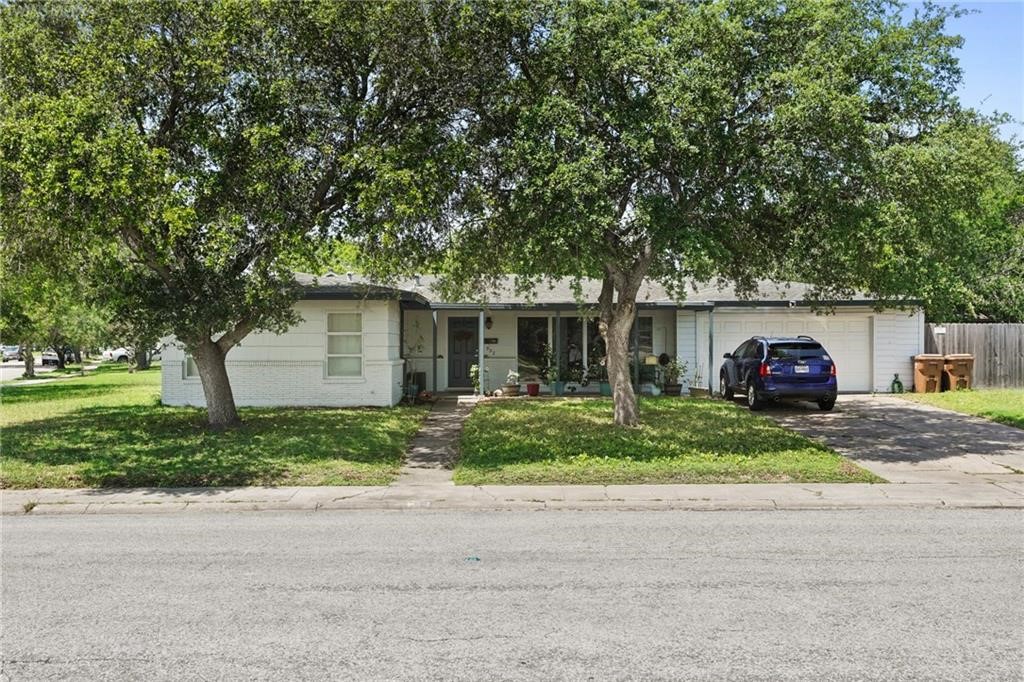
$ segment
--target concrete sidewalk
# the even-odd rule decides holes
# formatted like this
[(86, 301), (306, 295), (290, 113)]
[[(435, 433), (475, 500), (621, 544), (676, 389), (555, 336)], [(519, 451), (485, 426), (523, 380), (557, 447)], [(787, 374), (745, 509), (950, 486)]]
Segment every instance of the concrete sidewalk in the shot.
[(4, 514), (46, 514), (226, 512), (277, 510), (313, 511), (330, 510), (412, 510), (435, 509), (500, 510), (764, 510), (903, 508), (1024, 508), (1024, 474), (995, 482), (935, 482), (880, 484), (726, 484), (587, 486), (457, 486), (447, 483), (402, 487), (334, 487), (151, 489), (7, 490), (0, 493), (0, 510)]

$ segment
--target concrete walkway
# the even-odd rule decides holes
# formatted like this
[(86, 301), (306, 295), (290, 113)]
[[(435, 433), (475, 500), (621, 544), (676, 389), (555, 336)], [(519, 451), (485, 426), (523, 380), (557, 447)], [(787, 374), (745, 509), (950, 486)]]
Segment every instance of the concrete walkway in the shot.
[(470, 405), (460, 404), (455, 396), (446, 396), (437, 401), (418, 432), (411, 441), (405, 464), (399, 476), (390, 487), (400, 489), (408, 487), (431, 486), (452, 486), (452, 471), (458, 452), (458, 445), (463, 424), (472, 409)]
[(1003, 508), (1024, 509), (1024, 477), (1008, 482), (857, 484), (723, 484), (596, 486), (457, 486), (447, 483), (383, 487), (334, 487), (154, 489), (15, 490), (0, 493), (0, 512), (7, 514), (179, 513), (290, 510), (310, 512), (328, 510), (405, 510), (454, 509), (492, 511), (532, 509), (541, 510), (765, 510), (905, 508)]

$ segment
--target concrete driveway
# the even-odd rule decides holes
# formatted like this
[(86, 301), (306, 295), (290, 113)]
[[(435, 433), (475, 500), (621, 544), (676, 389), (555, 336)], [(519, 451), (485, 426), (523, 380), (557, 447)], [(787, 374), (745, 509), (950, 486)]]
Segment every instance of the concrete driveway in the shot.
[(894, 483), (949, 483), (992, 482), (1018, 493), (1024, 493), (1024, 430), (942, 409), (910, 402), (893, 396), (851, 395), (840, 397), (834, 410), (825, 414), (809, 403), (773, 406), (762, 413), (783, 425), (827, 444), (859, 464)]

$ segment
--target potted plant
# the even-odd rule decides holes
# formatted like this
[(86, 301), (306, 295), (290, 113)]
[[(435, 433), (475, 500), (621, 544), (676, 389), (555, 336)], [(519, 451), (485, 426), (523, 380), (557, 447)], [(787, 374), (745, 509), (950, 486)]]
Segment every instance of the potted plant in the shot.
[(597, 381), (599, 385), (600, 395), (608, 397), (612, 395), (611, 384), (609, 384), (606, 363), (606, 357), (592, 352), (588, 366), (584, 385), (592, 381)]
[(692, 380), (690, 383), (689, 391), (690, 397), (710, 397), (710, 391), (708, 387), (703, 384), (703, 369), (701, 364), (698, 364), (694, 372)]
[[(475, 364), (470, 366), (469, 373), (473, 386), (475, 395), (482, 395), (480, 377), (480, 370), (479, 365)], [(489, 371), (489, 370), (485, 368), (485, 373)]]
[(518, 396), (520, 389), (520, 374), (514, 370), (509, 370), (505, 383), (502, 388), (502, 394), (506, 396)]
[(680, 396), (682, 387), (678, 382), (681, 375), (685, 374), (688, 365), (685, 361), (681, 363), (676, 359), (671, 359), (664, 367), (663, 371), (664, 381), (664, 393), (668, 396)]
[[(544, 345), (542, 353), (541, 365), (538, 368), (537, 376), (540, 382), (548, 385), (559, 394), (555, 385), (556, 381), (556, 369), (553, 362), (553, 355), (550, 346)], [(527, 385), (528, 395), (535, 396), (539, 394), (539, 384), (536, 389), (531, 389), (531, 384)]]

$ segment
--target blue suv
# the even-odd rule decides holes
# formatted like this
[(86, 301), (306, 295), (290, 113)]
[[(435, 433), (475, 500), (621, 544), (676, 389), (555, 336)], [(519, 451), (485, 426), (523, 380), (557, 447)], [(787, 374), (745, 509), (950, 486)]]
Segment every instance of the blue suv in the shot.
[(805, 400), (816, 402), (821, 410), (828, 411), (834, 407), (837, 394), (836, 365), (822, 345), (807, 335), (789, 338), (753, 337), (742, 344), (733, 353), (725, 353), (720, 375), (720, 392), (725, 399), (732, 400), (737, 393), (745, 395), (747, 404), (752, 411), (762, 409), (767, 402), (782, 399)]

